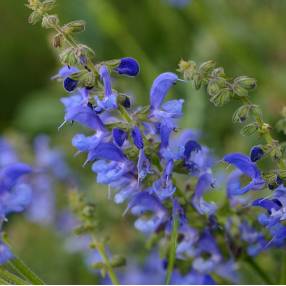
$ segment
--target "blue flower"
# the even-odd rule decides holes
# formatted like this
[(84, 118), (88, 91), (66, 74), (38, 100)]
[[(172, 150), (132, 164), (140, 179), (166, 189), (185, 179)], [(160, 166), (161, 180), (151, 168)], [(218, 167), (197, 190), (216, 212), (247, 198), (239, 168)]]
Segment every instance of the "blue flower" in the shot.
[(235, 153), (224, 156), (224, 161), (235, 166), (237, 168), (244, 174), (252, 179), (250, 183), (243, 187), (237, 189), (233, 189), (232, 192), (233, 195), (240, 195), (246, 193), (251, 190), (258, 190), (262, 189), (265, 185), (265, 182), (261, 175), (261, 174), (255, 163), (251, 162), (251, 161), (248, 156), (238, 153)]
[(114, 68), (116, 69), (114, 70), (120, 74), (131, 76), (135, 76), (139, 73), (140, 69), (139, 64), (136, 60), (130, 57), (128, 57), (120, 59), (120, 63), (119, 63), (118, 67)]
[(152, 188), (152, 192), (154, 192), (159, 198), (162, 201), (172, 196), (176, 190), (176, 188), (173, 184), (171, 176), (173, 168), (174, 163), (173, 160), (169, 160), (167, 163), (162, 175), (158, 180), (153, 183)]
[(195, 192), (193, 197), (192, 202), (194, 206), (200, 214), (205, 214), (210, 215), (214, 214), (217, 208), (215, 203), (213, 202), (207, 202), (203, 199), (203, 195), (210, 189), (213, 187), (214, 181), (212, 175), (208, 173), (203, 173), (198, 179), (198, 181), (195, 188)]
[[(155, 231), (167, 220), (167, 211), (158, 199), (154, 196), (145, 191), (143, 191), (134, 196), (134, 198), (129, 202), (127, 211), (130, 209), (132, 214), (139, 217), (135, 222), (135, 227), (139, 230), (145, 233), (151, 233)], [(148, 212), (149, 214), (151, 211), (151, 215), (148, 215), (148, 217), (144, 217), (144, 214)]]
[(154, 109), (158, 109), (161, 105), (170, 88), (175, 84), (179, 77), (175, 74), (170, 72), (166, 72), (159, 75), (154, 81), (151, 88), (150, 95), (150, 100), (151, 108)]

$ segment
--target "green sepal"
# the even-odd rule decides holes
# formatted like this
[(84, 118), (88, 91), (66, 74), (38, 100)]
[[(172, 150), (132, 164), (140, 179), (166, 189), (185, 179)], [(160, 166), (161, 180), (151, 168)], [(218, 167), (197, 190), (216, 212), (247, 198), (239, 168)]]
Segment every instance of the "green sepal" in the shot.
[(242, 136), (248, 136), (253, 134), (257, 132), (258, 130), (258, 124), (255, 122), (248, 124), (243, 127), (240, 132)]

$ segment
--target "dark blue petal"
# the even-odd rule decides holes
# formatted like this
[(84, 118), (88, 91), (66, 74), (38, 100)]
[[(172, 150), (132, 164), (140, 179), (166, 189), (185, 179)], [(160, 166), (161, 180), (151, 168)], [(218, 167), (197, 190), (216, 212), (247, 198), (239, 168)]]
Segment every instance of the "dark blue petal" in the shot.
[(119, 66), (114, 70), (120, 74), (131, 76), (135, 76), (139, 73), (140, 69), (139, 64), (134, 58), (127, 57), (125, 58), (121, 58)]
[(123, 130), (119, 128), (115, 128), (112, 130), (114, 142), (120, 147), (122, 146), (127, 138), (128, 134)]
[(88, 155), (88, 161), (92, 161), (96, 159), (101, 159), (115, 161), (122, 161), (126, 159), (124, 155), (120, 149), (115, 145), (112, 143), (104, 143), (102, 142), (98, 144), (96, 148), (90, 151)]
[(78, 81), (75, 80), (71, 78), (67, 77), (68, 78), (65, 78), (64, 82), (64, 86), (65, 90), (68, 90), (66, 91), (71, 92), (76, 89), (77, 85), (78, 85)]
[(251, 150), (250, 153), (250, 157), (252, 162), (255, 162), (261, 159), (264, 155), (264, 151), (258, 146), (254, 146)]
[(140, 129), (136, 126), (132, 129), (132, 132), (131, 133), (133, 141), (135, 145), (138, 149), (140, 149), (144, 148), (144, 144), (142, 136)]
[(200, 144), (197, 143), (197, 142), (193, 140), (189, 140), (185, 145), (184, 155), (186, 160), (188, 160), (192, 152), (197, 152), (201, 150), (202, 149), (200, 145)]
[(159, 75), (154, 81), (151, 88), (150, 95), (150, 103), (152, 108), (155, 109), (159, 108), (159, 107), (167, 94), (167, 93), (171, 87), (175, 84), (179, 77), (175, 74), (170, 72), (166, 72)]

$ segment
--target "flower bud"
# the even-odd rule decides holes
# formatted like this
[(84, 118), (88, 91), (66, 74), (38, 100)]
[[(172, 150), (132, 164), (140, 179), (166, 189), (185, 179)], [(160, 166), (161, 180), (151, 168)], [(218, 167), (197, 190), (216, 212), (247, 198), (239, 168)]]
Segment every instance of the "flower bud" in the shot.
[(67, 48), (69, 49), (65, 49), (60, 55), (60, 60), (63, 65), (72, 66), (74, 66), (78, 64), (79, 62), (78, 55), (77, 57), (76, 52), (74, 48)]
[(251, 149), (250, 154), (250, 158), (252, 162), (255, 162), (261, 159), (264, 155), (264, 151), (259, 146), (255, 146)]
[(86, 24), (85, 21), (81, 20), (77, 20), (70, 22), (66, 24), (62, 27), (63, 30), (65, 34), (74, 33), (83, 32), (85, 29)]
[(59, 20), (57, 15), (46, 15), (48, 16), (44, 16), (42, 20), (42, 27), (49, 29), (49, 28), (53, 28), (57, 25), (59, 24)]
[(116, 69), (114, 70), (120, 74), (131, 76), (135, 76), (139, 73), (140, 69), (138, 62), (135, 59), (128, 57), (121, 59), (119, 64), (118, 67), (114, 68)]
[(236, 83), (237, 84), (234, 84), (233, 88), (233, 92), (238, 96), (240, 97), (244, 97), (248, 95), (248, 93), (247, 89), (244, 88), (240, 85)]
[(196, 67), (196, 63), (192, 61), (187, 61), (181, 60), (178, 66), (179, 66), (178, 70), (177, 71), (184, 74), (183, 75), (183, 76), (185, 80), (189, 80), (193, 79), (194, 74), (195, 74), (197, 69)]
[(78, 85), (78, 81), (75, 80), (69, 77), (67, 77), (64, 81), (64, 86), (65, 90), (68, 90), (66, 91), (71, 92), (76, 89), (77, 85)]
[(51, 10), (55, 7), (56, 3), (56, 0), (44, 0), (41, 4), (41, 9), (45, 12), (47, 12)]
[(252, 105), (243, 105), (236, 110), (233, 115), (232, 120), (235, 123), (241, 123), (245, 121), (249, 116), (249, 113), (252, 107), (250, 106)]
[(248, 136), (254, 134), (256, 131), (257, 133), (258, 127), (258, 126), (256, 122), (255, 123), (251, 123), (246, 125), (242, 128), (240, 132), (242, 136)]
[(79, 76), (79, 80), (80, 84), (86, 87), (90, 88), (94, 86), (95, 82), (95, 77), (93, 72), (85, 71), (87, 72), (82, 73), (80, 77)]
[(34, 11), (33, 11), (30, 15), (28, 19), (29, 24), (32, 24), (33, 25), (37, 23), (41, 20), (42, 16), (42, 12), (41, 14), (40, 12), (36, 10)]
[(215, 106), (222, 106), (230, 100), (231, 95), (231, 91), (229, 89), (225, 88), (224, 88), (220, 90), (220, 92), (216, 95), (211, 97), (210, 100)]
[(215, 68), (216, 64), (214, 61), (210, 60), (210, 61), (205, 62), (200, 65), (199, 69), (199, 73), (203, 74), (203, 75), (207, 74)]
[(255, 88), (256, 86), (256, 80), (253, 78), (252, 78), (245, 76), (240, 76), (235, 79), (234, 83), (239, 85), (239, 86), (248, 90), (251, 90)]

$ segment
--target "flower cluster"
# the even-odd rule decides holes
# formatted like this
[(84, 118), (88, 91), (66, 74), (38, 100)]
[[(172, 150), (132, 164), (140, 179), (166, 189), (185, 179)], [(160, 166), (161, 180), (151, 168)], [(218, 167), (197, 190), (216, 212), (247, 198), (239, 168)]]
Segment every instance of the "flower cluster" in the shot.
[[(64, 121), (59, 128), (69, 123), (76, 123), (85, 128), (86, 133), (75, 134), (71, 144), (77, 149), (76, 154), (86, 153), (85, 165), (90, 164), (92, 170), (96, 175), (97, 183), (108, 186), (109, 194), (117, 204), (124, 203), (128, 206), (123, 214), (132, 214), (135, 218), (135, 227), (155, 241), (160, 249), (160, 271), (166, 273), (166, 283), (174, 283), (211, 284), (215, 282), (230, 282), (234, 283), (238, 281), (237, 270), (239, 258), (251, 261), (251, 257), (271, 247), (285, 247), (286, 229), (283, 223), (285, 219), (285, 164), (281, 144), (270, 135), (270, 125), (264, 122), (259, 107), (251, 103), (248, 95), (256, 86), (256, 80), (242, 75), (230, 81), (223, 69), (210, 60), (198, 66), (192, 61), (180, 61), (179, 70), (183, 75), (183, 80), (174, 72), (166, 72), (157, 76), (154, 80), (149, 93), (149, 102), (148, 106), (138, 107), (127, 95), (116, 90), (116, 77), (121, 76), (135, 77), (140, 71), (139, 62), (130, 57), (100, 62), (95, 62), (95, 54), (90, 48), (74, 41), (73, 34), (85, 30), (83, 21), (74, 21), (61, 26), (57, 16), (48, 14), (54, 3), (49, 6), (38, 0), (29, 0), (29, 6), (33, 11), (30, 22), (34, 23), (41, 20), (43, 27), (53, 29), (58, 33), (54, 36), (53, 43), (56, 48), (60, 48), (60, 59), (63, 66), (54, 78), (62, 82), (69, 95), (61, 99), (65, 112)], [(210, 192), (216, 189), (219, 180), (214, 168), (219, 162), (208, 148), (200, 143), (200, 135), (194, 130), (179, 130), (179, 120), (183, 115), (183, 99), (166, 99), (169, 92), (178, 83), (190, 80), (197, 89), (205, 86), (211, 102), (218, 107), (234, 99), (239, 99), (243, 105), (234, 113), (233, 122), (241, 123), (252, 118), (254, 120), (242, 128), (242, 135), (260, 134), (267, 143), (252, 147), (249, 156), (239, 153), (227, 154), (222, 161), (236, 168), (226, 178), (226, 202), (213, 202), (208, 199)], [(100, 266), (107, 272), (114, 283), (117, 281), (103, 243), (92, 237), (94, 245), (101, 257)], [(78, 231), (91, 233), (95, 223), (94, 212), (86, 212), (85, 206), (80, 203), (80, 215), (82, 226)], [(273, 160), (275, 167), (266, 172), (259, 167), (259, 161), (268, 156)], [(272, 190), (271, 196), (264, 196), (264, 190)], [(249, 209), (256, 215), (249, 216)]]

